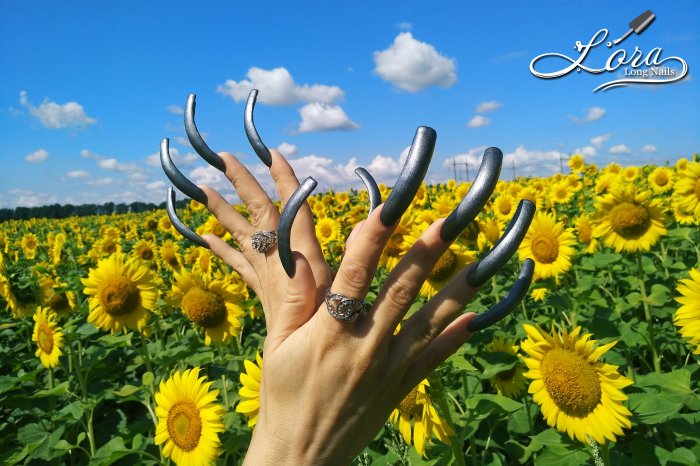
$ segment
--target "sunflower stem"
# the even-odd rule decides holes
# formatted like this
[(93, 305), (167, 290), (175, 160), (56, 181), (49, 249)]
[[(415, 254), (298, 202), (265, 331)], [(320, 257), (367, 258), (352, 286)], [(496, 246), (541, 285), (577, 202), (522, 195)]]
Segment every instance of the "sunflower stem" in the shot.
[(645, 285), (643, 278), (644, 276), (642, 263), (641, 252), (636, 252), (636, 258), (640, 291), (642, 298), (643, 307), (646, 320), (648, 324), (649, 344), (652, 353), (654, 369), (656, 373), (661, 373), (660, 360), (657, 347), (656, 348), (655, 327), (652, 318)]
[(436, 400), (447, 421), (449, 426), (455, 434), (449, 443), (452, 449), (455, 460), (454, 464), (460, 466), (466, 466), (464, 460), (464, 454), (462, 450), (462, 442), (458, 435), (457, 430), (453, 421), (451, 412), (446, 402), (446, 396), (448, 392), (442, 384), (439, 379), (433, 382), (433, 384), (440, 393)]
[(149, 353), (147, 345), (147, 341), (143, 333), (139, 332), (139, 333), (141, 340), (141, 346), (143, 354), (145, 364), (148, 372), (154, 373), (153, 372), (153, 370)]
[(605, 466), (610, 466), (610, 453), (609, 442), (606, 441), (602, 446), (601, 451), (602, 449), (602, 453), (603, 461)]
[(53, 369), (51, 366), (48, 370), (48, 386), (49, 390), (50, 390), (54, 388), (54, 378)]
[(93, 458), (96, 450), (95, 445), (95, 439), (93, 426), (93, 422), (94, 406), (88, 410), (89, 411), (87, 423), (87, 434), (89, 442), (90, 448), (91, 458)]
[(230, 407), (228, 393), (228, 382), (225, 374), (221, 375), (222, 384), (222, 388), (224, 404), (226, 411), (229, 411)]

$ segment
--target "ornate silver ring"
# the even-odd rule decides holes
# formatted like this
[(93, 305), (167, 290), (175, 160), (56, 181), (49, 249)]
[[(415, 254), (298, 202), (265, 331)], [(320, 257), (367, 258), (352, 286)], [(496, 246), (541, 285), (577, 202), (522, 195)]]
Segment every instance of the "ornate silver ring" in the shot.
[(366, 312), (366, 302), (356, 299), (349, 298), (339, 293), (331, 293), (330, 289), (328, 289), (326, 294), (325, 301), (329, 314), (336, 319), (341, 321), (348, 322), (354, 321), (360, 314)]
[(251, 237), (252, 245), (257, 252), (265, 254), (268, 251), (276, 244), (277, 240), (277, 235), (276, 231), (272, 230), (266, 230), (254, 233)]

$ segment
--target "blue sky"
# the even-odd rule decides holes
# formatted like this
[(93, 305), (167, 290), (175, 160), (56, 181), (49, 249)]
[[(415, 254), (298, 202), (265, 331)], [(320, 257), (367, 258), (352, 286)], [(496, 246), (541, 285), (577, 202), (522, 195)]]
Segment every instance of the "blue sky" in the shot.
[[(695, 73), (700, 63), (700, 2), (687, 0), (608, 3), (603, 1), (500, 2), (313, 2), (92, 2), (4, 1), (0, 30), (0, 207), (57, 203), (164, 201), (167, 183), (155, 156), (161, 139), (168, 136), (179, 168), (197, 182), (212, 184), (234, 200), (225, 178), (200, 160), (186, 142), (181, 115), (188, 93), (197, 93), (197, 123), (212, 150), (236, 153), (269, 190), (270, 178), (248, 145), (241, 125), (246, 94), (251, 87), (260, 88), (255, 124), (268, 147), (279, 147), (294, 164), (298, 177), (315, 176), (321, 189), (361, 186), (352, 169), (363, 165), (382, 181), (394, 181), (417, 125), (433, 126), (439, 135), (428, 179), (434, 182), (454, 177), (452, 160), (469, 163), (471, 177), (486, 146), (498, 146), (506, 155), (502, 178), (531, 174), (547, 174), (558, 170), (560, 157), (579, 150), (598, 165), (614, 160), (623, 164), (662, 163), (700, 151), (700, 87)], [(624, 34), (630, 21), (649, 8), (657, 17), (641, 35), (633, 34), (611, 50), (648, 51), (661, 46), (662, 57), (677, 56), (688, 62), (688, 78), (675, 84), (635, 85), (593, 94), (594, 87), (622, 76), (626, 67), (598, 74), (573, 72), (557, 79), (539, 79), (529, 71), (532, 58), (553, 51), (576, 59), (575, 41), (587, 42), (600, 28), (608, 28), (611, 40)], [(611, 51), (603, 46), (591, 49), (585, 66), (603, 67)], [(545, 61), (541, 68), (553, 71), (568, 63)]]

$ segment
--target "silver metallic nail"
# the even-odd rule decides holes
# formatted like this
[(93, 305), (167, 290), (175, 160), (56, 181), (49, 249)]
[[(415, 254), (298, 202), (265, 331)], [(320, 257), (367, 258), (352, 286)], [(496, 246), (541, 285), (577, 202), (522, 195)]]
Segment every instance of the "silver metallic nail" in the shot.
[(366, 169), (362, 167), (355, 168), (355, 173), (359, 176), (364, 183), (367, 189), (370, 203), (369, 214), (377, 207), (381, 204), (381, 195), (377, 183), (371, 175)]
[(160, 159), (162, 167), (165, 173), (171, 181), (178, 189), (191, 198), (205, 205), (207, 204), (207, 197), (204, 191), (184, 176), (174, 164), (169, 152), (169, 142), (168, 138), (164, 138), (161, 143), (160, 150)]
[(244, 116), (244, 127), (246, 135), (254, 151), (264, 164), (268, 167), (270, 167), (272, 163), (270, 152), (261, 139), (254, 124), (253, 114), (258, 92), (257, 88), (250, 91), (246, 104)]
[(208, 243), (201, 237), (187, 227), (177, 216), (175, 209), (176, 194), (173, 187), (169, 187), (166, 199), (166, 211), (174, 228), (185, 237), (185, 238), (198, 245), (209, 249)]
[(290, 242), (292, 225), (300, 208), (317, 185), (317, 183), (312, 177), (308, 177), (301, 183), (288, 200), (281, 214), (278, 226), (278, 253), (283, 266), (288, 276), (293, 279), (295, 272), (295, 264), (292, 253)]
[(191, 144), (197, 153), (211, 165), (220, 171), (225, 172), (226, 168), (223, 160), (213, 151), (207, 145), (200, 134), (195, 123), (196, 94), (189, 94), (186, 104), (184, 115), (184, 123), (187, 136)]

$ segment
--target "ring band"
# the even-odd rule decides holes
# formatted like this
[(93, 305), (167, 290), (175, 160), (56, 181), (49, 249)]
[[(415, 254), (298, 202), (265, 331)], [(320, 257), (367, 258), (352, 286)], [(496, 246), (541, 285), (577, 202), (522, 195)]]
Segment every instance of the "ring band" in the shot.
[(255, 250), (260, 253), (265, 253), (271, 249), (276, 244), (277, 240), (277, 235), (276, 231), (272, 230), (265, 230), (254, 233), (251, 237), (252, 245)]
[(349, 298), (339, 293), (331, 293), (330, 288), (328, 288), (326, 295), (325, 300), (329, 314), (336, 319), (341, 321), (348, 322), (354, 321), (362, 313), (366, 311), (366, 302), (357, 299)]

